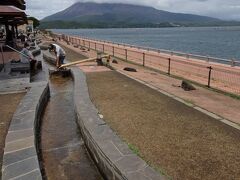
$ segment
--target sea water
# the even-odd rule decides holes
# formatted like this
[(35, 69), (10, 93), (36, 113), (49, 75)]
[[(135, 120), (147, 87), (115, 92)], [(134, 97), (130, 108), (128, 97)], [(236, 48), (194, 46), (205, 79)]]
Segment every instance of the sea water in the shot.
[(238, 26), (236, 27), (188, 27), (166, 28), (127, 28), (105, 29), (52, 29), (53, 32), (71, 35), (77, 35), (97, 39), (104, 40), (121, 43), (125, 43), (133, 45), (162, 49), (206, 56), (210, 56), (219, 58), (230, 59), (228, 60), (235, 59), (240, 61), (240, 27)]

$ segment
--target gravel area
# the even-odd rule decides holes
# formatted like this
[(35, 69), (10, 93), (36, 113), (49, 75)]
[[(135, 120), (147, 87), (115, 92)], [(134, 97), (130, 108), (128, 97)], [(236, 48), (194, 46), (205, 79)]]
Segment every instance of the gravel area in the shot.
[[(14, 94), (0, 95), (0, 116), (1, 114), (0, 123), (0, 169), (2, 167), (2, 163), (5, 144), (5, 140), (8, 129), (13, 115), (18, 105), (25, 94), (26, 93), (21, 93), (17, 94)], [(0, 170), (0, 178), (1, 180), (1, 175), (2, 173)]]
[(87, 73), (87, 80), (91, 99), (101, 114), (103, 114), (104, 119), (118, 135), (130, 145), (145, 160), (158, 170), (174, 179), (239, 179), (240, 175), (240, 132), (216, 120), (166, 96), (120, 74), (116, 72), (99, 72), (97, 73)]

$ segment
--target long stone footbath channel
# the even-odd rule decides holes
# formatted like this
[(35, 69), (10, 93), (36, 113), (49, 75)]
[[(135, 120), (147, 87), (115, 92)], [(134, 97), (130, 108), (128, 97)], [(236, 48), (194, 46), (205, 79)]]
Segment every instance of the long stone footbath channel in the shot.
[(50, 100), (46, 107), (45, 111), (42, 118), (41, 135), (41, 156), (43, 171), (43, 179), (71, 179), (94, 180), (98, 180), (102, 179), (101, 175), (88, 154), (83, 141), (77, 125), (76, 120), (74, 109), (73, 98), (73, 83), (71, 77), (64, 78), (60, 76), (52, 76), (49, 81), (50, 90), (51, 96)]
[[(129, 148), (111, 129), (98, 115), (98, 111), (91, 101), (88, 92), (88, 87), (86, 83), (86, 77), (84, 73), (77, 67), (71, 68), (71, 73), (74, 80), (74, 93), (73, 97), (74, 101), (74, 107), (77, 118), (77, 123), (88, 151), (93, 159), (98, 168), (99, 168), (105, 179), (119, 179), (140, 180), (138, 179), (155, 180), (166, 179), (164, 176), (157, 172), (143, 161), (142, 159), (132, 152)], [(47, 51), (43, 51), (43, 59), (52, 64), (53, 64), (54, 60), (53, 56)]]

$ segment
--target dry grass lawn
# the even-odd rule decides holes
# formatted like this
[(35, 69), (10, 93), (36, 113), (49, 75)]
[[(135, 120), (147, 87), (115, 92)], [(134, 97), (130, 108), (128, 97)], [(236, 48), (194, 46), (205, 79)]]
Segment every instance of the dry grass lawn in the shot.
[[(112, 129), (118, 133), (121, 138), (130, 144), (135, 150), (140, 152), (140, 156), (157, 169), (162, 172), (175, 179), (222, 179), (226, 180), (231, 179), (240, 179), (240, 132), (233, 129), (217, 121), (158, 92), (115, 72), (99, 72), (97, 73), (91, 73), (87, 74), (87, 80), (92, 101), (104, 116), (104, 120), (110, 125)], [(74, 61), (80, 55), (64, 47), (67, 52), (69, 61)]]
[(102, 72), (98, 73), (87, 73), (87, 81), (91, 98), (93, 102), (103, 116), (105, 121), (110, 125), (112, 129), (118, 133), (121, 138), (139, 150), (140, 156), (148, 162), (154, 167), (174, 179), (225, 179), (240, 179), (240, 132), (208, 116), (143, 85), (124, 76), (116, 72)]

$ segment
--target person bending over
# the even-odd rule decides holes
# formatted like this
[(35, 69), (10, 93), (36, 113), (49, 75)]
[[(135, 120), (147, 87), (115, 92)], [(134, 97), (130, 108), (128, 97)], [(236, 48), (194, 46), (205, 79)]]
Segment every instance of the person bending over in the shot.
[(55, 44), (50, 44), (49, 49), (49, 50), (54, 52), (56, 56), (56, 67), (59, 68), (63, 63), (64, 65), (64, 62), (66, 54), (64, 50), (59, 45)]

